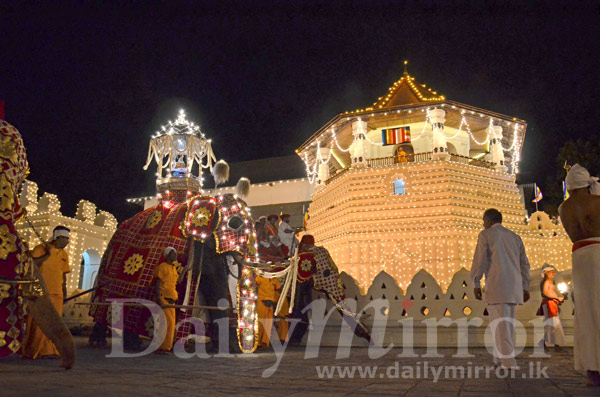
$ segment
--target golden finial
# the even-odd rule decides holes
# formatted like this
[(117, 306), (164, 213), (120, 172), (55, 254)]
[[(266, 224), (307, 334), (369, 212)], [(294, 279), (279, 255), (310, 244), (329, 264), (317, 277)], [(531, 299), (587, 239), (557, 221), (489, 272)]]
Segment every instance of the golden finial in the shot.
[(404, 60), (404, 70), (403, 74), (406, 76), (408, 76), (408, 71), (407, 67), (408, 63), (408, 60)]
[(568, 165), (568, 164), (566, 159), (563, 167), (567, 172), (568, 173), (571, 167), (571, 165)]

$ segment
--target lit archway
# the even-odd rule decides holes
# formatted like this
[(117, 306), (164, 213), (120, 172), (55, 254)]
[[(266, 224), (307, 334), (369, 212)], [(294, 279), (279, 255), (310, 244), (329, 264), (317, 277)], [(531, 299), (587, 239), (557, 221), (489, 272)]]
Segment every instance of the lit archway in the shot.
[(94, 249), (87, 249), (82, 255), (82, 271), (80, 271), (80, 277), (79, 288), (86, 290), (92, 288), (95, 282), (95, 279), (98, 272), (99, 266), (100, 268), (101, 257), (98, 252)]

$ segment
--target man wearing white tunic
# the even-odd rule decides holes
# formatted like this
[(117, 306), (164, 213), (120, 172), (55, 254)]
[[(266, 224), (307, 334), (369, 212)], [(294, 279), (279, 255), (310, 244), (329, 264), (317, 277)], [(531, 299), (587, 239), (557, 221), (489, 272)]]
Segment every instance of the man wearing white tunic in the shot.
[(287, 253), (283, 252), (288, 256), (290, 256), (293, 254), (292, 251), (294, 239), (295, 238), (293, 229), (290, 227), (289, 222), (290, 214), (281, 214), (281, 221), (278, 227), (278, 235), (280, 239), (282, 244), (287, 248)]
[(530, 266), (521, 238), (516, 234), (502, 226), (502, 215), (497, 209), (487, 209), (483, 216), (484, 230), (479, 234), (471, 271), (471, 275), (476, 299), (482, 300), (481, 279), (485, 274), (485, 299), (494, 340), (494, 364), (509, 368), (517, 368), (514, 351), (515, 339), (515, 308), (517, 304), (521, 305), (529, 300)]
[(586, 169), (577, 164), (570, 168), (566, 178), (566, 184), (570, 197), (562, 203), (559, 209), (560, 218), (565, 229), (573, 243), (572, 254), (572, 267), (573, 289), (575, 307), (574, 330), (574, 361), (575, 369), (587, 371), (589, 382), (595, 386), (600, 386), (600, 236), (600, 185), (597, 178), (592, 178)]
[(542, 301), (540, 307), (544, 316), (544, 338), (542, 341), (545, 351), (548, 345), (554, 345), (555, 351), (561, 351), (560, 346), (565, 346), (565, 337), (562, 325), (559, 316), (559, 305), (564, 302), (564, 297), (560, 296), (556, 291), (553, 280), (556, 275), (556, 270), (551, 264), (544, 264), (542, 267), (542, 280), (540, 285), (540, 289), (542, 297)]

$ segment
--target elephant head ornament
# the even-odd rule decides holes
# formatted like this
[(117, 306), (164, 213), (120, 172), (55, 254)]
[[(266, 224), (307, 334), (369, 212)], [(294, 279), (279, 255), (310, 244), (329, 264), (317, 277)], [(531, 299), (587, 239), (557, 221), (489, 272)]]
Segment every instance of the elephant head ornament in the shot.
[[(200, 295), (207, 306), (217, 306), (221, 299), (230, 299), (227, 283), (230, 262), (237, 262), (241, 266), (255, 255), (256, 251), (254, 226), (248, 206), (241, 198), (232, 193), (218, 196), (199, 195), (183, 203), (164, 201), (153, 207), (143, 211), (121, 224), (113, 236), (104, 254), (96, 282), (99, 287), (94, 295), (90, 312), (98, 325), (118, 324), (112, 319), (111, 307), (93, 304), (107, 302), (116, 298), (134, 298), (153, 300), (154, 270), (163, 259), (163, 250), (169, 246), (177, 249), (177, 260), (175, 264), (180, 273), (185, 267), (190, 269), (178, 287), (178, 305), (193, 306)], [(124, 306), (122, 315), (123, 323), (119, 324), (125, 332), (138, 335), (153, 336), (153, 322), (149, 311), (142, 307)], [(192, 317), (193, 308), (178, 310), (177, 322), (182, 324), (176, 329), (176, 339), (186, 338), (193, 331), (190, 321), (183, 321)], [(228, 315), (221, 311), (209, 312), (212, 322)], [(217, 332), (211, 327), (211, 338), (216, 340)], [(92, 337), (91, 343), (102, 337), (97, 334)], [(231, 257), (234, 261), (228, 261), (226, 257)], [(187, 267), (190, 262), (193, 266)]]
[(25, 210), (20, 207), (17, 195), (29, 171), (25, 148), (19, 131), (4, 120), (0, 120), (0, 157), (2, 169), (0, 176), (0, 357), (18, 352), (22, 347), (24, 336), (24, 311), (28, 312), (35, 322), (56, 346), (61, 356), (62, 366), (68, 369), (73, 365), (75, 358), (75, 350), (73, 338), (46, 293), (45, 286), (27, 253), (27, 248), (18, 235), (15, 224), (25, 215)]

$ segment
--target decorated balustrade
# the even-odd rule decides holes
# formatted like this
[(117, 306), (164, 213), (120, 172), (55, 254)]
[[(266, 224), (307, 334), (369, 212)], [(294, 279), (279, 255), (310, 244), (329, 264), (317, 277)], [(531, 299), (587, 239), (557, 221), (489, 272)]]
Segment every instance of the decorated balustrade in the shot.
[[(432, 160), (432, 152), (422, 152), (424, 153), (419, 153), (400, 155), (387, 157), (368, 159), (366, 160), (369, 167), (373, 167), (397, 165), (408, 163), (428, 161)], [(493, 169), (495, 167), (495, 163), (479, 159), (476, 159), (456, 154), (450, 154), (450, 161), (477, 166), (480, 167)]]
[[(434, 337), (439, 347), (455, 347), (459, 338), (457, 330), (457, 321), (465, 320), (469, 322), (468, 333), (468, 344), (473, 347), (483, 346), (488, 323), (488, 315), (485, 302), (475, 299), (469, 271), (464, 268), (455, 273), (445, 292), (432, 276), (425, 270), (420, 270), (413, 278), (406, 291), (402, 290), (391, 276), (384, 272), (379, 273), (364, 295), (362, 294), (356, 281), (346, 273), (340, 273), (347, 299), (356, 301), (357, 312), (364, 316), (364, 321), (372, 330), (373, 337), (383, 342), (386, 347), (390, 342), (397, 346), (402, 346), (404, 342), (404, 324), (411, 324), (414, 347), (429, 346), (432, 336), (427, 334), (428, 324), (436, 329)], [(516, 308), (516, 319), (522, 324), (525, 337), (517, 338), (517, 344), (532, 346), (543, 338), (543, 316), (536, 315), (541, 303), (539, 284), (541, 280), (541, 269), (531, 270), (530, 301)], [(331, 316), (327, 321), (323, 339), (320, 343), (325, 346), (338, 346), (340, 342), (340, 327), (346, 326), (338, 316)], [(572, 345), (573, 321), (574, 312), (573, 301), (570, 296), (560, 307), (560, 318), (565, 332), (568, 345)], [(556, 283), (570, 283), (571, 275), (569, 270), (558, 273), (555, 279)], [(366, 346), (365, 342), (355, 337), (352, 343), (358, 346)]]

